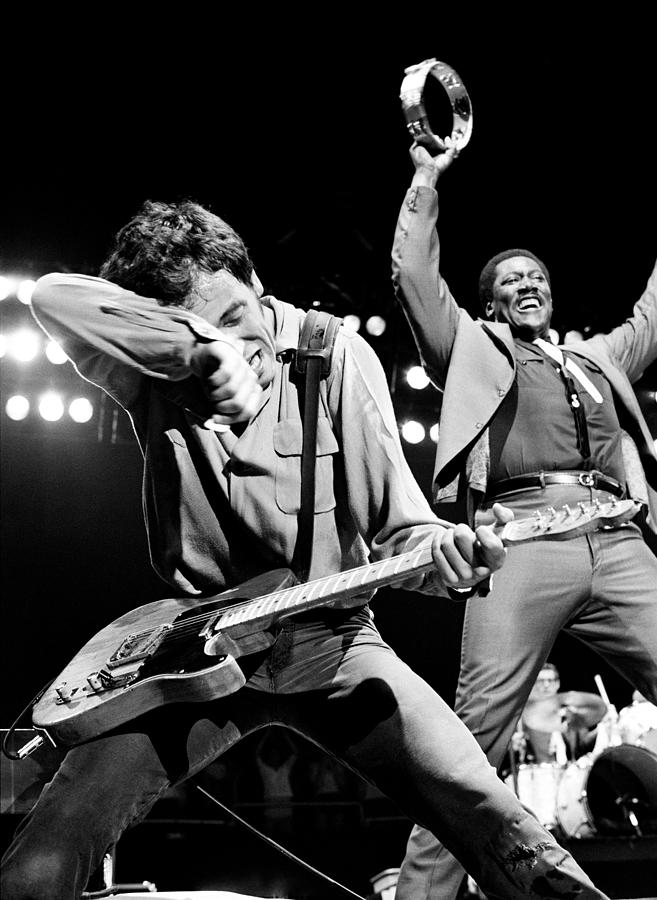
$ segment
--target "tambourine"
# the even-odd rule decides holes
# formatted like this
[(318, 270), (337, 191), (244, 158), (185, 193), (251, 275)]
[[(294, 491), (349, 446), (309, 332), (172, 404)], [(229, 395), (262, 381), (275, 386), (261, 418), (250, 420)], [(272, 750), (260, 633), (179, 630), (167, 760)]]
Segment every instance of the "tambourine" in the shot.
[(432, 58), (406, 69), (400, 92), (401, 103), (408, 130), (415, 142), (424, 146), (434, 156), (449, 149), (445, 139), (442, 139), (433, 133), (423, 104), (424, 89), (427, 77), (431, 75), (437, 79), (447, 93), (452, 108), (453, 118), (453, 125), (451, 137), (459, 150), (463, 149), (469, 141), (472, 133), (472, 109), (469, 96), (460, 77), (452, 68), (445, 63)]

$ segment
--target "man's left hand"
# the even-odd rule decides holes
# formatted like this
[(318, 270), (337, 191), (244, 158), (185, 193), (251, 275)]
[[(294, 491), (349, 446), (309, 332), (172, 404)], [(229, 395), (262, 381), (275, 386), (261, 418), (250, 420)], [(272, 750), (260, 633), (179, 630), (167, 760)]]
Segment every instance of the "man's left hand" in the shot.
[(447, 587), (458, 589), (470, 588), (487, 578), (502, 566), (506, 553), (504, 546), (495, 529), (513, 519), (513, 512), (500, 504), (493, 505), (494, 522), (489, 525), (480, 525), (474, 530), (462, 523), (435, 536), (432, 546), (432, 553), (435, 567)]

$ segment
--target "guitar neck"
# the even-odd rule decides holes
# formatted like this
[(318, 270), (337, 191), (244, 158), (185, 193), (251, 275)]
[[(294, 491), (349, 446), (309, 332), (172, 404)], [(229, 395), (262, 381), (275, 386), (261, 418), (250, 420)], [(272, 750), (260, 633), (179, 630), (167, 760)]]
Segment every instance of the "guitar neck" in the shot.
[(384, 560), (301, 584), (236, 605), (219, 614), (215, 627), (221, 629), (252, 622), (261, 624), (287, 615), (325, 606), (331, 603), (349, 599), (361, 593), (405, 580), (412, 573), (420, 574), (434, 568), (430, 545), (420, 549), (395, 556)]

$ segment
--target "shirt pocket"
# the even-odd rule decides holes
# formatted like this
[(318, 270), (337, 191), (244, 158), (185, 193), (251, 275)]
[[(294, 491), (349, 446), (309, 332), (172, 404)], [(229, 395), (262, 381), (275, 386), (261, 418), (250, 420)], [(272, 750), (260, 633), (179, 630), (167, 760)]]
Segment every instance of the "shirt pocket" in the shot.
[[(273, 441), (276, 458), (275, 485), (276, 503), (280, 510), (286, 514), (297, 515), (300, 509), (301, 483), (301, 460), (303, 441), (302, 423), (298, 420), (284, 420), (277, 423), (274, 429)], [(332, 510), (336, 506), (334, 487), (334, 459), (339, 450), (338, 442), (326, 417), (320, 416), (317, 425), (317, 451), (315, 489), (315, 513), (322, 513)]]

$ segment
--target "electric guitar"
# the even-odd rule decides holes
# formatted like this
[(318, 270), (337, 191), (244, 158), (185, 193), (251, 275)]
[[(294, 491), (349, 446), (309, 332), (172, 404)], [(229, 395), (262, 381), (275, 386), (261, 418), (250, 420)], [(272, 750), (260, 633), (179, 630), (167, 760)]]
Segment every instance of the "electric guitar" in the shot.
[[(206, 702), (240, 690), (246, 679), (236, 660), (270, 647), (275, 639), (269, 628), (284, 617), (333, 604), (434, 569), (430, 546), (301, 584), (289, 569), (274, 570), (212, 597), (165, 599), (148, 603), (126, 613), (98, 632), (79, 652), (33, 705), (32, 718), (36, 731), (43, 731), (54, 745), (73, 746), (111, 730), (156, 707), (175, 702)], [(629, 521), (641, 506), (630, 499), (538, 510), (533, 517), (507, 523), (496, 530), (505, 545), (537, 540), (558, 540)]]

